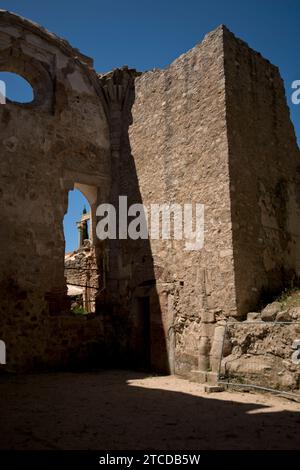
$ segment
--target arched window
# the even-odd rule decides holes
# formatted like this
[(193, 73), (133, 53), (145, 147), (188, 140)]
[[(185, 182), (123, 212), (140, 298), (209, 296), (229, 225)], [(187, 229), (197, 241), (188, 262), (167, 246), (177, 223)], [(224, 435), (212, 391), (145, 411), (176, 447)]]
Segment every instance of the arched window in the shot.
[(21, 104), (32, 103), (34, 100), (34, 91), (32, 87), (29, 82), (19, 75), (15, 73), (3, 71), (0, 71), (0, 92), (1, 94), (0, 99), (2, 104), (8, 101)]

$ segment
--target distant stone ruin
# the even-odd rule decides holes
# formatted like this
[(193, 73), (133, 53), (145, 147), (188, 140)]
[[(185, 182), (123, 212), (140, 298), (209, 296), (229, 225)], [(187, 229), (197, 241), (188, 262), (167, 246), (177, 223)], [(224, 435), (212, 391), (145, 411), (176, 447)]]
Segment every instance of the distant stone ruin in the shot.
[(71, 312), (85, 314), (95, 312), (96, 295), (99, 290), (99, 272), (94, 247), (88, 233), (88, 223), (90, 220), (90, 214), (84, 209), (81, 218), (77, 223), (78, 235), (78, 249), (65, 255), (65, 275), (68, 289), (67, 294), (71, 301)]

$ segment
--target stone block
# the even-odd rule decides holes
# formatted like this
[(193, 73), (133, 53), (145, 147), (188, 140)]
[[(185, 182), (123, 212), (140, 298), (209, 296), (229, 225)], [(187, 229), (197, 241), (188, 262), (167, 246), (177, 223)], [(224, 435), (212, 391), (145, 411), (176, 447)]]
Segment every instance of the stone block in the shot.
[(215, 372), (207, 372), (206, 379), (207, 377), (207, 383), (211, 385), (217, 385), (218, 383), (218, 374)]
[(214, 334), (215, 326), (215, 324), (211, 323), (201, 323), (200, 329), (200, 333), (201, 337), (203, 337), (212, 338)]
[(273, 302), (265, 307), (262, 311), (261, 313), (261, 317), (263, 321), (275, 321), (277, 315), (281, 310), (281, 304), (278, 302)]
[(190, 373), (190, 379), (191, 381), (203, 384), (206, 383), (207, 379), (207, 372), (205, 371), (192, 370)]
[(216, 393), (225, 391), (225, 387), (224, 386), (216, 385), (205, 385), (204, 389), (206, 393)]
[(204, 323), (214, 323), (215, 321), (215, 313), (211, 311), (205, 311), (201, 313), (201, 321)]
[(300, 321), (300, 307), (294, 307), (289, 309), (289, 314), (292, 319), (292, 320), (296, 321)]
[(210, 359), (210, 366), (213, 372), (217, 373), (219, 369), (220, 363), (221, 353), (217, 356), (211, 356)]
[(261, 319), (261, 313), (259, 312), (249, 312), (247, 315), (247, 321), (260, 321)]
[(280, 312), (276, 315), (276, 322), (289, 322), (293, 320), (293, 319), (289, 311), (287, 310)]

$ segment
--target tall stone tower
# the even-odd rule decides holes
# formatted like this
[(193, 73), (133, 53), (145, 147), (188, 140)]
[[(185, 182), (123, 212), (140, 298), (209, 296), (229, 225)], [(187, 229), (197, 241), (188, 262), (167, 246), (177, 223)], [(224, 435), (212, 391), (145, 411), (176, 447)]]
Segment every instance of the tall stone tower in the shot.
[(85, 207), (84, 208), (80, 220), (76, 223), (78, 232), (78, 248), (80, 248), (84, 245), (84, 241), (89, 239), (88, 223), (90, 220), (90, 215), (87, 211)]
[[(212, 343), (217, 322), (232, 318), (244, 319), (247, 312), (256, 308), (262, 299), (267, 299), (298, 280), (300, 264), (300, 220), (299, 151), (285, 96), (284, 87), (278, 69), (236, 37), (223, 25), (205, 37), (203, 41), (163, 70), (152, 70), (134, 78), (134, 97), (129, 109), (122, 109), (129, 127), (124, 127), (122, 145), (117, 163), (118, 171), (111, 170), (120, 177), (115, 183), (118, 193), (127, 195), (130, 201), (141, 202), (148, 207), (153, 203), (202, 203), (205, 207), (205, 238), (203, 250), (186, 252), (183, 240), (153, 240), (139, 244), (135, 241), (122, 240), (116, 252), (117, 259), (111, 265), (109, 276), (123, 310), (127, 312), (134, 331), (129, 346), (133, 348), (133, 356), (138, 355), (133, 338), (139, 337), (144, 328), (139, 311), (140, 299), (146, 297), (150, 299), (150, 347), (153, 367), (164, 368), (166, 363), (173, 372), (185, 374), (192, 369), (209, 366)], [(111, 76), (111, 87), (119, 85)]]

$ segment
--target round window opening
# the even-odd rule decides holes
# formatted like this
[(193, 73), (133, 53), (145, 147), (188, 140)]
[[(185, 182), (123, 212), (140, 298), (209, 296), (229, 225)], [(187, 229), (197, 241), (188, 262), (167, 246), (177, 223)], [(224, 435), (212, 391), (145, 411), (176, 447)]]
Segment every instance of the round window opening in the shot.
[(7, 99), (8, 100), (18, 103), (22, 104), (31, 103), (34, 99), (34, 92), (32, 87), (29, 82), (19, 75), (15, 73), (9, 72), (0, 72), (0, 97), (1, 103), (5, 103)]

